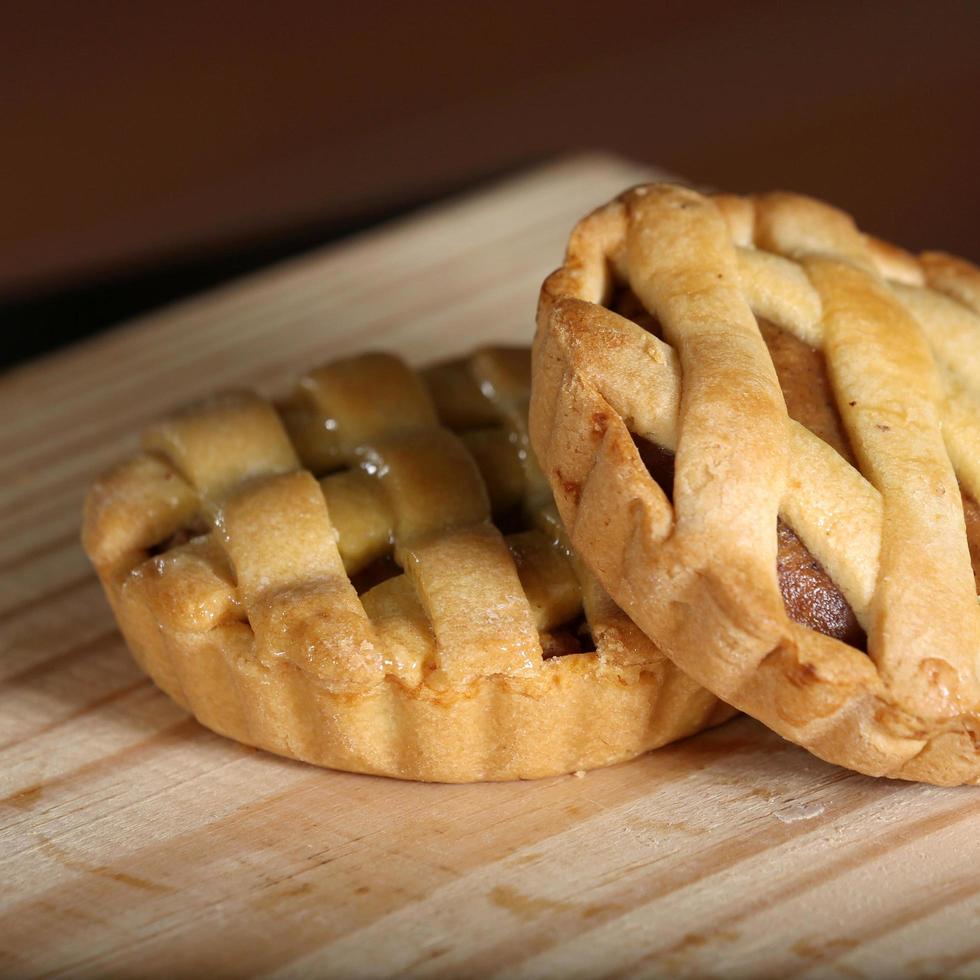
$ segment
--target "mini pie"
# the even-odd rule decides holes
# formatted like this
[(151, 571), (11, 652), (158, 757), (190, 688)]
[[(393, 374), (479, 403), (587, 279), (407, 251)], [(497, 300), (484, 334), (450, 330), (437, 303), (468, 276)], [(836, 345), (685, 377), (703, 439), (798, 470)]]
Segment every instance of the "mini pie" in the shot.
[(526, 417), (530, 378), (529, 350), (491, 349), (417, 374), (393, 355), (369, 354), (329, 364), (302, 378), (290, 399), (275, 407), (252, 393), (221, 394), (177, 414), (144, 432), (141, 452), (96, 482), (87, 499), (83, 538), (131, 651), (157, 685), (211, 729), (251, 745), (323, 766), (423, 780), (456, 781), (534, 777), (600, 766), (628, 758), (728, 718), (733, 711), (686, 677), (636, 628), (568, 551), (547, 484), (527, 450)]
[(708, 197), (675, 185), (637, 186), (583, 220), (572, 233), (565, 264), (543, 284), (535, 345), (531, 437), (573, 545), (612, 596), (679, 667), (724, 699), (825, 759), (866, 773), (951, 785), (980, 781), (980, 614), (977, 597), (980, 534), (980, 269), (937, 252), (917, 257), (860, 233), (848, 215), (812, 199), (789, 194)]

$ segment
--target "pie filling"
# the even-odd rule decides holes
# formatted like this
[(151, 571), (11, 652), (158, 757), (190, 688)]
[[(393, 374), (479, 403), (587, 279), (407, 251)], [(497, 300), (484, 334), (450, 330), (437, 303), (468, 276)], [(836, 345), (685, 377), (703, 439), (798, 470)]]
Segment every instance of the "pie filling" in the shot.
[(978, 595), (980, 595), (980, 505), (964, 493), (963, 502), (967, 536)]
[(541, 640), (544, 660), (550, 659), (554, 657), (580, 653), (595, 652), (596, 648), (588, 623), (583, 614), (568, 623), (554, 630), (541, 634)]
[(186, 544), (195, 538), (208, 533), (209, 529), (203, 520), (197, 520), (191, 525), (179, 529), (162, 541), (150, 547), (148, 553), (150, 557), (155, 557)]
[(395, 561), (391, 554), (385, 554), (375, 560), (359, 571), (351, 575), (351, 582), (359, 596), (387, 580), (401, 574), (403, 570)]

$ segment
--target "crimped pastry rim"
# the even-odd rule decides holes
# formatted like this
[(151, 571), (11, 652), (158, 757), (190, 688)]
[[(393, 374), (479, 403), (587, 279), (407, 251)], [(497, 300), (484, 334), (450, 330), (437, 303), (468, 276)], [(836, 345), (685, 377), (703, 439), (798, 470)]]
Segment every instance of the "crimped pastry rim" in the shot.
[(367, 693), (330, 692), (289, 661), (263, 665), (236, 652), (237, 643), (213, 644), (205, 652), (189, 637), (145, 628), (145, 611), (104, 584), (130, 652), (156, 685), (207, 728), (243, 744), (330, 769), (430, 782), (457, 783), (541, 778), (603, 767), (631, 759), (728, 719), (733, 712), (663, 659), (662, 664), (621, 668), (603, 666), (593, 654), (571, 655), (580, 662), (531, 685), (526, 680), (493, 676), (482, 678), (449, 695), (424, 696), (389, 677)]

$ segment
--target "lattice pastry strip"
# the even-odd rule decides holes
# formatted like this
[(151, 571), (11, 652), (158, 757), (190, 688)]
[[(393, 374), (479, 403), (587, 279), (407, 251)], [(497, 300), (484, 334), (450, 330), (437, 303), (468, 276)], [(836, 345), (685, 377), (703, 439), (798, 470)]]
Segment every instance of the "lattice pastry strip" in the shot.
[[(807, 258), (805, 268), (824, 299), (824, 348), (833, 385), (841, 400), (840, 412), (863, 470), (883, 497), (882, 533), (873, 620), (869, 629), (869, 652), (884, 674), (885, 682), (901, 696), (911, 697), (924, 713), (943, 716), (965, 695), (967, 705), (976, 691), (980, 624), (962, 507), (955, 474), (944, 445), (941, 428), (942, 393), (923, 331), (881, 282), (833, 258)], [(933, 665), (925, 671), (921, 666), (925, 657)]]
[(144, 433), (142, 444), (145, 451), (166, 458), (197, 491), (204, 509), (212, 518), (226, 493), (252, 477), (295, 470), (299, 462), (277, 416), (269, 405), (253, 394), (246, 392), (231, 392), (215, 396), (150, 428)]
[(237, 577), (238, 588), (256, 638), (259, 659), (288, 658), (309, 669), (333, 689), (360, 689), (382, 678), (383, 660), (371, 624), (344, 569), (323, 496), (315, 479), (305, 471), (265, 478), (257, 485), (248, 485), (225, 502), (219, 514), (218, 530)]
[[(444, 678), (453, 684), (464, 683), (486, 673), (503, 674), (530, 673), (541, 663), (542, 650), (531, 609), (527, 601), (509, 550), (498, 531), (488, 525), (474, 525), (447, 535), (435, 536), (417, 541), (406, 550), (405, 567), (429, 616), (437, 641), (439, 677), (431, 679), (437, 684)], [(460, 591), (460, 582), (472, 585)]]
[[(493, 350), (416, 374), (396, 358), (373, 353), (315, 370), (278, 409), (248, 392), (216, 396), (153, 427), (144, 437), (144, 453), (99, 481), (88, 500), (85, 540), (132, 649), (160, 685), (207, 724), (236, 738), (325, 765), (435, 779), (505, 778), (587, 767), (630, 755), (727, 717), (732, 712), (678, 672), (626, 618), (567, 549), (544, 478), (528, 450), (526, 415), (531, 370), (528, 351)], [(492, 519), (504, 520), (511, 532), (504, 536)]]
[(490, 501), (479, 470), (472, 457), (460, 440), (450, 432), (434, 426), (418, 430), (399, 437), (367, 443), (359, 447), (357, 456), (363, 469), (376, 478), (385, 492), (393, 513), (392, 534), (396, 558), (402, 549), (409, 548), (418, 540), (455, 528), (484, 523), (490, 521)]
[[(848, 216), (815, 201), (785, 194), (708, 198), (674, 186), (637, 188), (581, 222), (571, 236), (565, 266), (544, 284), (539, 311), (532, 421), (535, 444), (574, 542), (618, 601), (700, 681), (827, 758), (868, 771), (952, 782), (978, 780), (980, 617), (969, 535), (978, 496), (980, 274), (966, 263), (933, 254), (921, 259), (859, 233)], [(867, 654), (794, 623), (780, 593), (776, 516), (795, 533), (867, 633)], [(792, 337), (808, 366), (824, 361), (834, 400), (822, 438), (788, 416), (784, 394), (802, 419), (819, 418), (792, 389), (791, 364), (773, 345), (778, 335)], [(674, 453), (667, 484), (648, 471), (634, 436)], [(641, 302), (632, 322), (614, 310), (623, 289)]]
[(378, 353), (362, 355), (357, 359), (357, 370), (350, 371), (350, 362), (336, 362), (317, 369), (302, 378), (291, 400), (283, 406), (285, 419), (305, 465), (315, 472), (323, 472), (343, 466), (358, 447), (376, 438), (437, 425), (431, 400), (419, 378), (396, 358)]

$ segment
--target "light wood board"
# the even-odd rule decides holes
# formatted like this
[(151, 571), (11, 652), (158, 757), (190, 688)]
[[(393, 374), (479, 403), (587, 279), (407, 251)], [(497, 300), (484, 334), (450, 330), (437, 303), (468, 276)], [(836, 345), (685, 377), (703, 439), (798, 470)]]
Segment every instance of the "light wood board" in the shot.
[(216, 387), (246, 384), (273, 391), (316, 362), (365, 347), (393, 348), (419, 363), (488, 341), (529, 339), (538, 284), (557, 263), (573, 219), (650, 172), (603, 156), (564, 161), (170, 309), (0, 378), (0, 973), (7, 975), (146, 976), (271, 974), (298, 976), (980, 976), (980, 793), (866, 779), (821, 763), (746, 719), (608, 771), (527, 783), (462, 786), (419, 785), (319, 770), (238, 746), (206, 731), (155, 690), (130, 661), (77, 542), (80, 504), (92, 475), (130, 448), (141, 425), (171, 407)]

